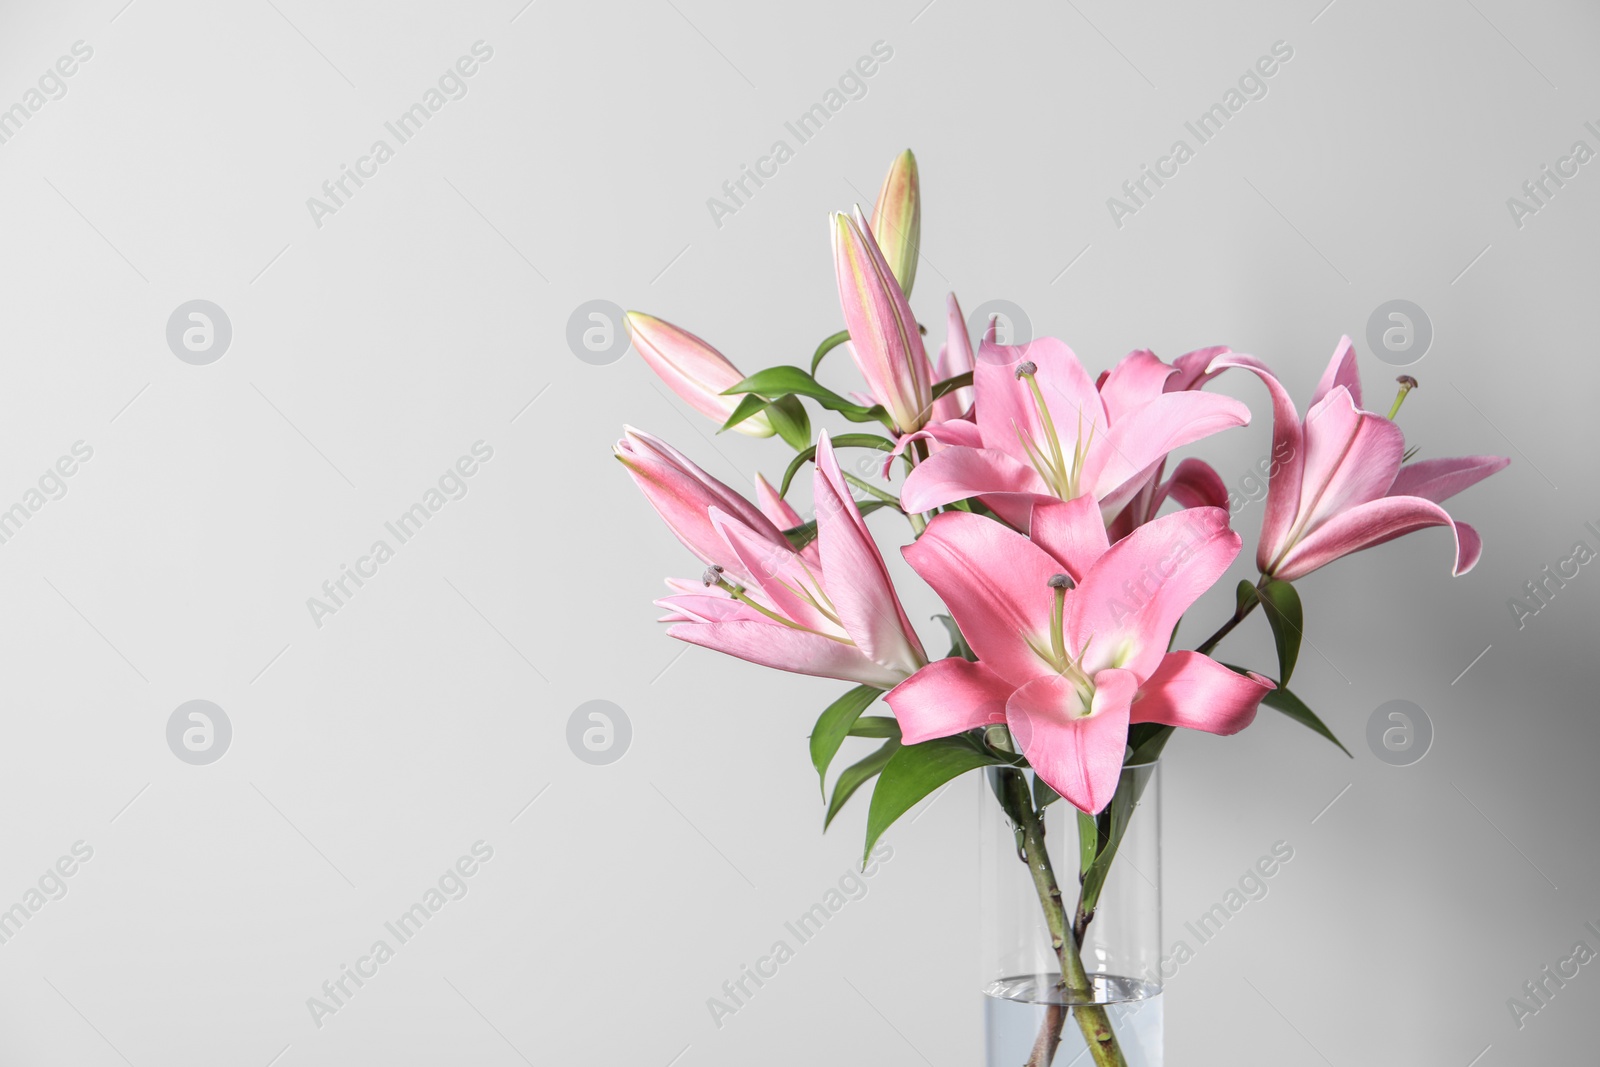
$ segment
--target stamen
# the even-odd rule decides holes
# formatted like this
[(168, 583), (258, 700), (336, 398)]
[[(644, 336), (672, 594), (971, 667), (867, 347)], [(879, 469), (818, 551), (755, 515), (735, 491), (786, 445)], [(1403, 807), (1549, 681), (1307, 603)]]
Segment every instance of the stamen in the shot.
[(1394, 419), (1406, 397), (1411, 390), (1418, 388), (1419, 383), (1415, 378), (1409, 375), (1401, 375), (1396, 379), (1400, 387), (1387, 418)]
[(1014, 375), (1019, 381), (1025, 377), (1037, 374), (1037, 365), (1031, 361), (1024, 361), (1017, 366)]
[(702, 581), (705, 586), (710, 587), (716, 585), (721, 585), (723, 581), (721, 576), (724, 571), (722, 566), (713, 564), (706, 569), (702, 576)]
[(1064, 613), (1066, 592), (1074, 585), (1070, 576), (1064, 573), (1057, 573), (1049, 578), (1047, 584), (1054, 592), (1054, 602), (1051, 621), (1051, 647), (1057, 662), (1064, 672), (1070, 661), (1064, 645)]

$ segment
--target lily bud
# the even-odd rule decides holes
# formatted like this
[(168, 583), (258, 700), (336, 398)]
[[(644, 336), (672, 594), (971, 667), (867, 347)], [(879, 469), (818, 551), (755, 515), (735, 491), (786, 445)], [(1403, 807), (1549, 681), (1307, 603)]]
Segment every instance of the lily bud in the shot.
[[(723, 395), (723, 391), (741, 382), (746, 376), (719, 352), (700, 338), (665, 321), (637, 311), (626, 313), (625, 319), (634, 346), (646, 362), (671, 389), (696, 410), (721, 424), (731, 415), (742, 399), (742, 395)], [(770, 437), (776, 431), (763, 411), (732, 427), (739, 432), (756, 437)]]
[(928, 421), (931, 411), (931, 369), (917, 324), (904, 293), (858, 208), (852, 217), (836, 213), (832, 220), (834, 256), (841, 304), (851, 342), (850, 349), (874, 399), (886, 409), (900, 434), (916, 431)]
[(918, 168), (913, 153), (907, 148), (892, 164), (878, 195), (871, 220), (871, 229), (895, 278), (906, 295), (911, 294), (919, 256), (920, 232), (920, 194)]

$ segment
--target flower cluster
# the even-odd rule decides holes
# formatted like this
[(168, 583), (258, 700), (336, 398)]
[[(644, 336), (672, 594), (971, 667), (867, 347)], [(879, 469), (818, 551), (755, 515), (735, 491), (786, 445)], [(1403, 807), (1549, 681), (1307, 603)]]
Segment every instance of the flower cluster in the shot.
[[(759, 478), (750, 500), (651, 435), (630, 428), (615, 453), (672, 531), (706, 568), (701, 578), (668, 581), (673, 593), (661, 600), (672, 637), (782, 670), (839, 679), (861, 686), (824, 712), (811, 741), (819, 773), (850, 734), (888, 739), (848, 788), (886, 767), (913, 767), (918, 749), (954, 737), (974, 756), (962, 768), (988, 763), (1027, 767), (1063, 798), (1090, 815), (1107, 808), (1125, 762), (1151, 757), (1174, 726), (1230, 735), (1250, 724), (1262, 702), (1281, 707), (1304, 619), (1292, 582), (1344, 556), (1427, 526), (1448, 526), (1455, 538), (1454, 574), (1470, 571), (1482, 551), (1478, 533), (1443, 510), (1442, 501), (1506, 466), (1504, 458), (1429, 459), (1411, 463), (1395, 414), (1415, 381), (1406, 377), (1387, 417), (1364, 408), (1352, 342), (1342, 338), (1303, 419), (1276, 376), (1259, 359), (1220, 347), (1198, 349), (1167, 363), (1149, 351), (1134, 351), (1097, 377), (1057, 338), (1006, 347), (989, 331), (975, 351), (956, 298), (948, 297), (944, 345), (931, 358), (909, 303), (922, 227), (916, 164), (908, 151), (895, 161), (872, 213), (834, 214), (830, 226), (844, 330), (825, 341), (809, 367), (774, 367), (747, 377), (707, 342), (652, 315), (629, 313), (633, 346), (679, 397), (731, 430), (784, 439), (797, 453), (779, 488)], [(1246, 405), (1204, 387), (1231, 367), (1259, 376), (1272, 400), (1275, 463), (1256, 556), (1260, 581), (1241, 583), (1236, 612), (1212, 639), (1191, 650), (1170, 650), (1178, 619), (1230, 568), (1243, 543), (1230, 524), (1227, 485), (1196, 457), (1168, 466), (1172, 452), (1251, 421)], [(881, 509), (900, 512), (915, 535), (903, 557), (947, 604), (954, 647), (947, 658), (931, 660), (907, 616), (864, 514)], [(1225, 666), (1208, 654), (1258, 604), (1263, 605), (1279, 649), (1279, 677)], [(847, 398), (820, 384), (814, 375), (827, 352), (842, 346), (858, 368), (868, 392)], [(885, 456), (879, 482), (847, 472), (837, 458), (843, 448), (878, 448)], [(805, 401), (882, 433), (813, 433)], [(793, 476), (813, 462), (811, 521), (784, 500)], [(860, 713), (881, 693), (895, 715), (865, 726)], [(890, 476), (897, 465), (906, 471), (897, 496)]]

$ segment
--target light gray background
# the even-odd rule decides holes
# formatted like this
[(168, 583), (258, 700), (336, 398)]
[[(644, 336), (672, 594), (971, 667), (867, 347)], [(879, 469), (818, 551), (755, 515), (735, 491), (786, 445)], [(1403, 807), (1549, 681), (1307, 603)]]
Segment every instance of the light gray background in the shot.
[[(735, 1017), (714, 1028), (705, 1002), (838, 880), (860, 853), (862, 800), (826, 835), (803, 737), (838, 684), (776, 675), (669, 642), (653, 621), (662, 575), (696, 573), (607, 454), (624, 421), (664, 434), (735, 485), (782, 470), (783, 446), (723, 436), (665, 392), (635, 355), (596, 368), (567, 349), (568, 314), (600, 297), (690, 326), (747, 368), (800, 359), (839, 324), (824, 212), (870, 200), (892, 155), (911, 145), (923, 166), (925, 254), (912, 303), (939, 335), (943, 295), (1015, 301), (1098, 370), (1135, 346), (1166, 355), (1221, 342), (1273, 361), (1302, 405), (1341, 333), (1356, 337), (1373, 407), (1387, 402), (1393, 371), (1366, 351), (1367, 316), (1386, 299), (1417, 301), (1437, 331), (1400, 422), (1427, 456), (1503, 451), (1513, 467), (1453, 503), (1487, 545), (1476, 572), (1452, 581), (1448, 535), (1430, 530), (1305, 579), (1309, 636), (1295, 684), (1352, 746), (1354, 761), (1272, 712), (1239, 738), (1181, 737), (1166, 770), (1168, 940), (1281, 839), (1296, 858), (1169, 986), (1172, 1064), (1497, 1065), (1591, 1061), (1600, 972), (1592, 964), (1519, 1032), (1505, 1002), (1600, 923), (1594, 760), (1600, 572), (1589, 566), (1520, 631), (1506, 602), (1599, 522), (1593, 316), (1600, 171), (1590, 164), (1519, 230), (1505, 201), (1600, 119), (1596, 11), (1576, 2), (985, 4), (954, 0), (755, 6), (716, 0), (430, 4), (109, 0), (3, 8), (0, 107), (82, 39), (94, 56), (0, 151), (4, 203), (0, 505), (10, 506), (79, 439), (94, 456), (0, 551), (5, 727), (0, 756), (0, 906), (10, 906), (79, 839), (95, 854), (0, 952), (0, 1064), (135, 1064), (971, 1064), (978, 1058), (975, 778), (893, 831), (894, 860)], [(319, 1029), (305, 1003), (480, 838), (495, 853), (447, 908)], [(305, 603), (479, 439), (495, 456), (343, 609), (316, 628)], [(1134, 217), (1115, 227), (1105, 203), (1280, 39), (1294, 59)], [(305, 204), (479, 39), (495, 50), (468, 86), (320, 229)], [(881, 39), (894, 57), (737, 215), (714, 226), (705, 203)], [(1382, 764), (1363, 742), (1367, 717), (1389, 699), (1413, 700), (1434, 722), (1433, 751), (1410, 768)], [(190, 699), (214, 700), (232, 719), (232, 749), (209, 767), (181, 763), (164, 740), (169, 714)], [(227, 310), (234, 340), (212, 366), (181, 363), (164, 342), (168, 314), (197, 297)], [(623, 760), (591, 767), (567, 749), (567, 716), (592, 698), (624, 707), (635, 732)], [(1232, 484), (1269, 448), (1265, 393), (1244, 374), (1219, 382), (1259, 414), (1204, 450)], [(1187, 624), (1196, 638), (1222, 616), (1250, 552)], [(1222, 647), (1229, 659), (1272, 663), (1259, 618)], [(932, 596), (908, 581), (911, 615), (927, 620)], [(1238, 519), (1252, 545), (1260, 504)]]

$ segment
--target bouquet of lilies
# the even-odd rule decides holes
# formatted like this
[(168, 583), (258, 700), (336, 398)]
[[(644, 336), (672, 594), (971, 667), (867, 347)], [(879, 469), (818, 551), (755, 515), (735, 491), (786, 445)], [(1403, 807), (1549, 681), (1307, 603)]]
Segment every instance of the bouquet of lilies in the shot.
[[(815, 722), (809, 754), (823, 782), (847, 737), (878, 739), (876, 750), (837, 775), (825, 820), (874, 777), (865, 848), (911, 807), (961, 773), (997, 767), (1028, 788), (996, 793), (1018, 832), (1019, 853), (1045, 855), (1039, 894), (1067, 993), (1088, 991), (1079, 949), (1134, 798), (1117, 795), (1122, 768), (1153, 762), (1176, 727), (1230, 735), (1248, 726), (1264, 703), (1339, 744), (1323, 721), (1288, 689), (1304, 626), (1295, 580), (1350, 554), (1425, 527), (1445, 526), (1455, 539), (1454, 575), (1470, 571), (1482, 551), (1479, 535), (1440, 504), (1509, 463), (1491, 456), (1413, 461), (1394, 417), (1416, 380), (1403, 376), (1387, 416), (1365, 408), (1351, 340), (1341, 339), (1303, 417), (1265, 363), (1222, 346), (1198, 349), (1167, 363), (1149, 351), (1134, 351), (1097, 377), (1057, 338), (1004, 346), (991, 325), (975, 350), (955, 295), (948, 296), (944, 346), (932, 357), (908, 301), (919, 257), (920, 197), (916, 162), (908, 150), (893, 163), (872, 212), (831, 216), (832, 247), (844, 328), (822, 342), (807, 366), (775, 366), (747, 376), (704, 340), (661, 319), (629, 313), (633, 347), (684, 401), (728, 430), (783, 440), (796, 453), (776, 486), (758, 476), (750, 500), (653, 435), (628, 428), (615, 453), (669, 528), (706, 569), (698, 579), (670, 579), (662, 606), (671, 637), (776, 669), (854, 683)], [(1197, 457), (1168, 465), (1171, 452), (1250, 421), (1247, 406), (1203, 387), (1235, 367), (1259, 377), (1272, 403), (1273, 443), (1256, 582), (1240, 582), (1232, 615), (1194, 649), (1172, 647), (1178, 619), (1225, 573), (1241, 549), (1225, 480)], [(899, 551), (948, 607), (949, 653), (934, 659), (908, 619), (867, 519), (875, 511), (896, 513), (913, 539)], [(1062, 798), (1078, 809), (1086, 833), (1077, 909), (1064, 902), (1038, 835), (1043, 806)], [(1276, 677), (1213, 659), (1215, 647), (1259, 605), (1276, 641)], [(1124, 1063), (1104, 1011), (1087, 1004), (1072, 1010), (1098, 1065)], [(842, 396), (816, 378), (826, 355), (841, 347), (855, 363), (869, 392)], [(806, 521), (785, 496), (806, 465), (812, 465), (812, 518)], [(813, 433), (808, 404), (873, 432)], [(869, 464), (841, 464), (844, 450), (882, 453)], [(1036, 1062), (1049, 1064), (1056, 1040), (1046, 1038)], [(882, 696), (893, 717), (864, 714)]]

